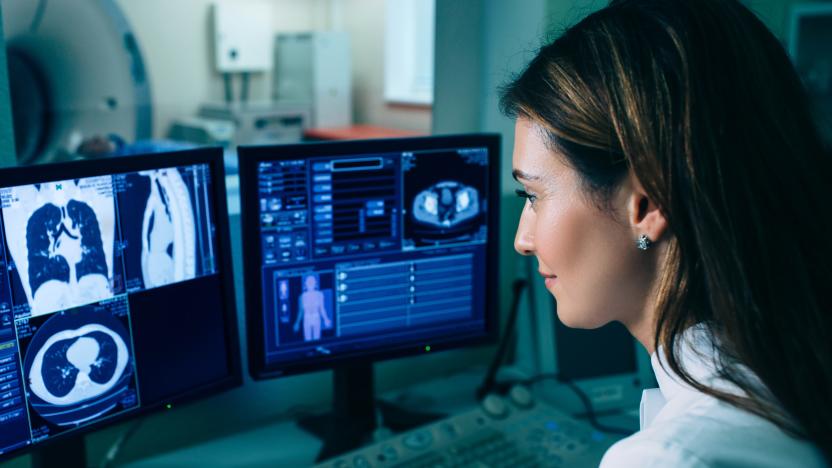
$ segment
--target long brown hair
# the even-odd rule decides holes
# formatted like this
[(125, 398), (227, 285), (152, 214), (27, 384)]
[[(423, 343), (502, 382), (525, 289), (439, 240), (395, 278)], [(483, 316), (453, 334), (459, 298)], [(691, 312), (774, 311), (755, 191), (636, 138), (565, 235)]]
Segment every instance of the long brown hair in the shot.
[[(580, 173), (587, 193), (604, 207), (618, 184), (631, 169), (668, 220), (671, 232), (658, 301), (655, 346), (662, 346), (668, 366), (696, 389), (770, 420), (791, 434), (811, 440), (832, 461), (832, 288), (826, 285), (832, 280), (832, 165), (819, 136), (804, 89), (781, 45), (752, 12), (735, 0), (613, 0), (607, 7), (591, 15), (542, 48), (525, 70), (503, 89), (501, 104), (506, 115), (527, 117), (545, 129), (550, 144)], [(713, 334), (719, 354), (718, 373), (744, 391), (742, 396), (708, 387), (692, 379), (677, 357), (683, 331), (695, 324), (705, 324)]]

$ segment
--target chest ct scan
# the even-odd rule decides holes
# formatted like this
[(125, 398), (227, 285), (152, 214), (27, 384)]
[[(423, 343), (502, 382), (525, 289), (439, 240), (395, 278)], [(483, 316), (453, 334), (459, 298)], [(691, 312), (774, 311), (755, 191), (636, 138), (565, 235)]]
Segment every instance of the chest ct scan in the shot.
[(3, 210), (5, 233), (10, 254), (15, 264), (33, 316), (40, 315), (113, 297), (111, 282), (113, 271), (113, 242), (115, 235), (115, 206), (111, 177), (89, 178), (9, 188)]

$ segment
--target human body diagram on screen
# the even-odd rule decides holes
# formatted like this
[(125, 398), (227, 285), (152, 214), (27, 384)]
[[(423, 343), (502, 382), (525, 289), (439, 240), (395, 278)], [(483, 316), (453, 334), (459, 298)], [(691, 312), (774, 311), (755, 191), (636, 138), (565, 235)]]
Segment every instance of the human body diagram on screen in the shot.
[(332, 327), (332, 321), (326, 309), (324, 298), (324, 294), (319, 290), (318, 279), (315, 275), (310, 274), (303, 277), (304, 292), (300, 295), (297, 318), (293, 328), (296, 334), (300, 329), (301, 322), (303, 322), (303, 327), (304, 341), (315, 341), (321, 339), (321, 334), (322, 326), (328, 329)]

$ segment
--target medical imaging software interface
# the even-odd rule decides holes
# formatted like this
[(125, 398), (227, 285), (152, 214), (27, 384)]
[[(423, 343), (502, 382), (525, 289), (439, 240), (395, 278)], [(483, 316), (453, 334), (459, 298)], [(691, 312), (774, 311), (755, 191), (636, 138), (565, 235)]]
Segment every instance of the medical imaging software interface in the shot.
[(487, 233), (488, 151), (483, 147), (408, 152), (273, 160), (258, 163), (258, 180), (266, 365), (276, 365), (364, 350), (387, 349), (404, 344), (430, 345), (432, 339), (451, 336), (457, 339), (484, 333), (485, 326), (484, 301)]
[(209, 165), (194, 165), (0, 188), (0, 243), (0, 388), (0, 454), (139, 408), (146, 396), (150, 403), (176, 391), (175, 384), (159, 383), (168, 361), (174, 369), (183, 367), (174, 357), (158, 355), (175, 350), (164, 342), (176, 332), (155, 329), (182, 325), (158, 314), (173, 314), (169, 305), (175, 305), (178, 291), (188, 292), (193, 286), (177, 290), (177, 285), (217, 276)]

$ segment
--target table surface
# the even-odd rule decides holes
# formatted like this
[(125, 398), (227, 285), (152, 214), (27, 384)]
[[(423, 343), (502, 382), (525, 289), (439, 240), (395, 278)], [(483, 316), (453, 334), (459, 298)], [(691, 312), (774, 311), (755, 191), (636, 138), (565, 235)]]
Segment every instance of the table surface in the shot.
[[(249, 467), (253, 468), (283, 466), (300, 467), (314, 465), (316, 456), (322, 446), (321, 441), (298, 427), (293, 420), (283, 419), (264, 426), (226, 436), (173, 451), (130, 462), (122, 466), (133, 468), (166, 467)], [(472, 369), (471, 371), (443, 377), (411, 387), (382, 395), (384, 399), (410, 408), (414, 407), (433, 412), (451, 414), (468, 410), (476, 405), (474, 390), (481, 381), (484, 369)], [(638, 426), (637, 407), (633, 410), (598, 418), (604, 423), (621, 427)], [(548, 400), (547, 395), (537, 394), (538, 398)]]
[(352, 126), (328, 128), (312, 128), (304, 131), (304, 137), (309, 139), (322, 140), (354, 140), (369, 139), (394, 138), (420, 136), (426, 135), (424, 133), (378, 126), (368, 125), (350, 125)]

